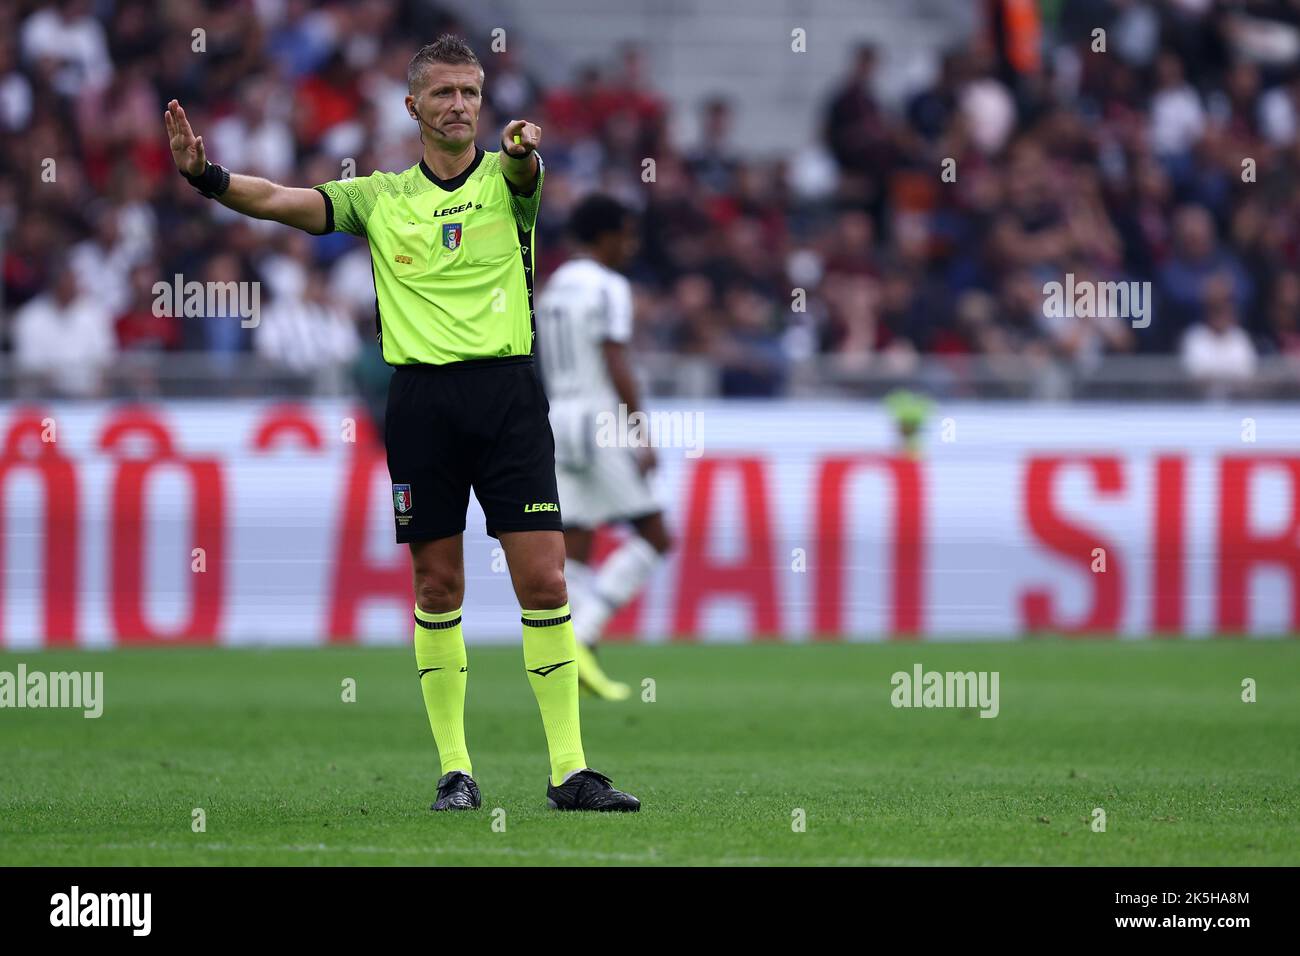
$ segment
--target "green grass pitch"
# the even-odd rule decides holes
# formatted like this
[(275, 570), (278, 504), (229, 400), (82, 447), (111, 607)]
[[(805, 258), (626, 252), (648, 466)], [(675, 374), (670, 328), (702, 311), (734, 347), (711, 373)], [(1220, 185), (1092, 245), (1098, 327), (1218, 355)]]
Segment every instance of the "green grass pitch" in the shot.
[[(467, 733), (485, 806), (478, 814), (431, 814), (427, 809), (438, 770), (409, 649), (150, 650), (0, 654), (0, 670), (103, 670), (106, 706), (100, 720), (63, 710), (0, 710), (0, 863), (73, 865), (412, 864), (755, 864), (1297, 865), (1300, 859), (1300, 644), (1295, 641), (1044, 641), (991, 644), (885, 644), (607, 647), (602, 656), (614, 676), (655, 680), (655, 701), (611, 704), (584, 699), (583, 724), (588, 760), (644, 800), (640, 815), (569, 815), (545, 809), (545, 742), (518, 648), (471, 647)], [(972, 711), (896, 709), (889, 704), (891, 674), (918, 662), (928, 670), (998, 670), (1001, 715), (983, 720)], [(1257, 703), (1241, 701), (1241, 681), (1257, 680)], [(356, 702), (341, 701), (344, 678), (356, 679)], [(1107, 813), (1105, 833), (1089, 827), (1096, 807)], [(193, 809), (206, 813), (206, 832), (192, 832)], [(805, 811), (806, 831), (795, 833), (796, 810)]]

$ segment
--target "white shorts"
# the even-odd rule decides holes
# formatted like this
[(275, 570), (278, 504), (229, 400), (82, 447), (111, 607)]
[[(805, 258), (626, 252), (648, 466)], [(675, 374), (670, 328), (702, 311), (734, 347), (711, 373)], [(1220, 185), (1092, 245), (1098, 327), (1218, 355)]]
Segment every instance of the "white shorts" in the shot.
[(565, 527), (594, 529), (605, 524), (641, 518), (662, 510), (648, 479), (638, 468), (635, 448), (618, 446), (602, 447), (595, 440), (595, 416), (580, 405), (561, 401), (552, 404), (550, 416), (556, 443), (556, 476), (562, 520)]

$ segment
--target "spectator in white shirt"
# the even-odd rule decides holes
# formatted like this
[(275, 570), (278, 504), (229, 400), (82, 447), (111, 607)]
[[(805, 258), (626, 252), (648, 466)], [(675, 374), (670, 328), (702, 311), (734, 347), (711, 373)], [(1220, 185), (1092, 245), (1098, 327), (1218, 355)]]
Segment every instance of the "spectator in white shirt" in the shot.
[[(217, 120), (213, 125), (209, 148), (213, 155), (222, 156), (222, 166), (278, 181), (292, 175), (295, 161), (295, 145), (292, 131), (285, 114), (292, 109), (275, 98), (276, 88), (268, 80), (248, 83), (239, 94), (238, 112)], [(273, 106), (279, 111), (279, 116), (272, 112)]]
[(369, 249), (363, 246), (358, 246), (334, 260), (330, 273), (330, 291), (336, 302), (347, 308), (356, 320), (367, 320), (373, 325), (376, 303), (371, 256)]
[(104, 205), (92, 214), (95, 231), (93, 237), (78, 243), (72, 248), (70, 259), (71, 268), (78, 277), (84, 290), (93, 291), (96, 298), (113, 314), (120, 313), (130, 305), (130, 273), (135, 266), (147, 259), (151, 251), (151, 242), (148, 223), (128, 234), (122, 230), (123, 219), (120, 207)]
[(7, 134), (14, 133), (26, 129), (32, 119), (33, 91), (29, 79), (17, 69), (14, 47), (9, 40), (0, 41), (0, 129)]
[(102, 24), (92, 14), (92, 4), (86, 0), (61, 0), (33, 13), (24, 21), (21, 31), (22, 57), (30, 64), (46, 61), (55, 63), (54, 83), (60, 93), (74, 97), (86, 86), (97, 88), (107, 84), (114, 72)]
[(26, 376), (34, 386), (36, 394), (54, 394), (62, 396), (91, 397), (102, 393), (102, 373), (112, 363), (116, 350), (111, 311), (99, 296), (81, 289), (75, 273), (64, 265), (53, 277), (51, 290), (33, 298), (14, 315), (13, 335), (14, 361), (21, 380)]
[(328, 279), (323, 270), (314, 267), (309, 273), (301, 294), (278, 297), (262, 311), (260, 322), (254, 333), (254, 346), (257, 353), (273, 362), (294, 372), (306, 374), (340, 368), (355, 360), (361, 346), (356, 324), (345, 307), (339, 304), (330, 293)]
[(1176, 54), (1166, 52), (1157, 60), (1157, 90), (1152, 96), (1150, 110), (1150, 139), (1156, 154), (1162, 157), (1184, 156), (1200, 138), (1206, 126), (1205, 112), (1199, 95), (1196, 90), (1186, 79), (1182, 62)]
[(1181, 359), (1185, 372), (1202, 385), (1211, 396), (1221, 396), (1237, 390), (1249, 383), (1256, 369), (1257, 352), (1249, 336), (1240, 326), (1231, 291), (1231, 282), (1225, 279), (1214, 279), (1207, 285), (1204, 320), (1191, 326), (1184, 334), (1181, 345)]

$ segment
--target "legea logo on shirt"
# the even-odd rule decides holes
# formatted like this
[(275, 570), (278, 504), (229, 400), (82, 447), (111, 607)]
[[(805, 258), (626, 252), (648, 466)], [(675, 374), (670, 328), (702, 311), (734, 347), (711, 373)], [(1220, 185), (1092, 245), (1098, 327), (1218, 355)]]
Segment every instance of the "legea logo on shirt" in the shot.
[(482, 203), (467, 202), (457, 206), (435, 211), (433, 214), (434, 219), (470, 211), (472, 209), (482, 209)]

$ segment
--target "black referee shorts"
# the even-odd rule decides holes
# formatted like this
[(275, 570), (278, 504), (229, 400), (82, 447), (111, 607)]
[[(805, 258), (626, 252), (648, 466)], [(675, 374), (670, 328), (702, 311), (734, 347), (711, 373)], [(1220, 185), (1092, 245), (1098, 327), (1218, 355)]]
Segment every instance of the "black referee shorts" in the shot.
[(446, 537), (463, 533), (471, 487), (485, 514), (488, 533), (495, 538), (502, 532), (533, 530), (562, 530), (554, 462), (554, 440), (549, 421), (549, 406), (531, 356), (510, 356), (441, 366), (398, 365), (390, 381), (385, 421), (387, 463), (392, 483), (396, 538), (399, 543)]

